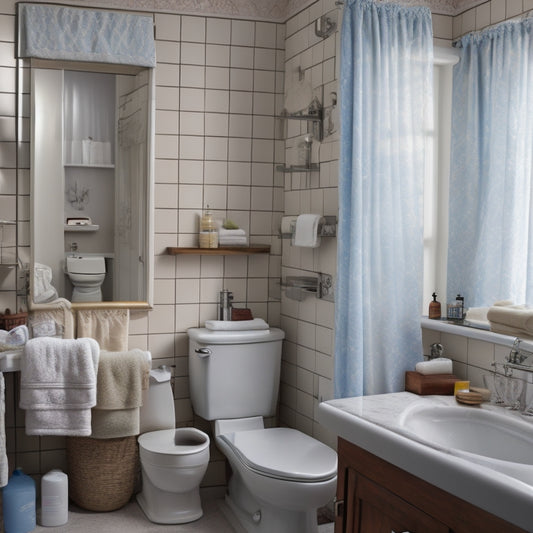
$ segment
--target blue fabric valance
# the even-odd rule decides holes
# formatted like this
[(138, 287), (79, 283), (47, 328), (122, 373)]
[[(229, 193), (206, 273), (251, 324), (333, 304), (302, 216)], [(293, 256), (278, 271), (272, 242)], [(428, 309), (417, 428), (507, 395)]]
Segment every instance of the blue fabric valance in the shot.
[(99, 10), (91, 10), (48, 4), (19, 4), (19, 57), (31, 57), (46, 59), (122, 64), (150, 67), (155, 67), (155, 47), (153, 31), (153, 20), (151, 16), (130, 14)]

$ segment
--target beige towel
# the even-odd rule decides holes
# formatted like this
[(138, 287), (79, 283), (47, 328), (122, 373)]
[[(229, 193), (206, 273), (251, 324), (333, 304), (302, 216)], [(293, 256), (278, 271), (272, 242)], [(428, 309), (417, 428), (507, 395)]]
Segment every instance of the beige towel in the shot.
[(131, 408), (133, 409), (109, 410), (92, 409), (92, 417), (91, 421), (92, 431), (91, 437), (97, 439), (103, 439), (122, 438), (128, 436), (138, 435), (140, 432), (140, 415), (139, 408)]
[(135, 349), (125, 352), (101, 351), (97, 379), (97, 397), (96, 408), (106, 410), (125, 409), (138, 407), (142, 406), (142, 391), (147, 386), (150, 367), (147, 353), (139, 349)]
[(99, 344), (102, 350), (106, 350), (118, 352), (122, 352), (128, 349), (129, 313), (129, 309), (94, 309), (90, 310), (77, 310), (77, 337), (93, 337)]
[(150, 366), (148, 354), (141, 350), (136, 349), (125, 352), (118, 352), (102, 351), (98, 370), (97, 387), (97, 403), (92, 412), (92, 437), (100, 439), (125, 437), (139, 434), (139, 409), (142, 404), (143, 391), (148, 387)]
[(513, 336), (519, 336), (525, 338), (529, 338), (533, 337), (533, 309), (519, 305), (513, 306), (509, 305), (507, 306), (495, 305), (490, 308), (487, 313), (487, 319), (490, 321), (491, 331)]
[[(69, 302), (61, 298), (54, 302), (57, 306), (56, 308), (32, 311), (30, 319), (32, 326), (42, 322), (53, 321), (63, 329), (62, 337), (65, 339), (72, 339), (75, 337), (74, 332), (74, 315)], [(78, 337), (82, 337), (85, 335), (78, 335)], [(54, 335), (57, 333), (51, 333)]]

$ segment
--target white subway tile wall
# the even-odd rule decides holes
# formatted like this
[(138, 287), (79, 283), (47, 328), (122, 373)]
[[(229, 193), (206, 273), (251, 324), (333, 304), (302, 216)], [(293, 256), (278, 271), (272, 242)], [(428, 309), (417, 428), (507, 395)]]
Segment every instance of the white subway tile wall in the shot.
[[(336, 272), (336, 239), (324, 239), (319, 249), (299, 249), (277, 237), (281, 216), (312, 212), (333, 216), (338, 214), (337, 183), (339, 148), (336, 133), (313, 145), (313, 162), (320, 162), (320, 172), (284, 174), (275, 170), (276, 165), (298, 162), (298, 147), (307, 125), (294, 120), (285, 125), (277, 117), (285, 106), (284, 92), (296, 83), (300, 66), (313, 92), (326, 107), (333, 105), (332, 93), (338, 93), (339, 65), (339, 31), (324, 40), (314, 34), (314, 20), (335, 8), (335, 0), (318, 0), (283, 23), (161, 13), (155, 13), (157, 58), (156, 76), (155, 245), (154, 309), (149, 312), (131, 312), (130, 346), (150, 350), (157, 364), (174, 365), (174, 388), (177, 424), (209, 429), (209, 425), (193, 416), (188, 391), (188, 347), (187, 328), (201, 325), (207, 319), (216, 317), (218, 291), (224, 287), (235, 292), (235, 305), (251, 307), (253, 313), (286, 330), (282, 368), (280, 422), (300, 429), (334, 446), (336, 439), (315, 421), (318, 401), (332, 397), (334, 333), (334, 304), (309, 296), (301, 301), (289, 300), (279, 288), (279, 277)], [(25, 64), (18, 72), (24, 92), (17, 121), (17, 71), (15, 57), (15, 1), (0, 2), (0, 217), (17, 220), (18, 255), (24, 263), (30, 262), (29, 236), (29, 70)], [(53, 467), (65, 468), (64, 438), (25, 436), (23, 411), (18, 408), (19, 374), (7, 373), (6, 420), (10, 466), (20, 465), (30, 474), (41, 474)], [(218, 217), (230, 217), (249, 232), (251, 242), (271, 244), (271, 256), (232, 257), (168, 256), (167, 246), (197, 246), (198, 216), (208, 203)], [(533, 9), (533, 0), (491, 0), (456, 16), (433, 15), (435, 43), (446, 44), (465, 33)], [(425, 332), (423, 341), (440, 340), (453, 350), (457, 372), (466, 377), (487, 369), (486, 357), (501, 360), (507, 353), (498, 346), (487, 346)], [(0, 309), (18, 309), (16, 271), (0, 271)], [(225, 484), (224, 465), (220, 453), (212, 446), (212, 461), (203, 485), (216, 486)]]

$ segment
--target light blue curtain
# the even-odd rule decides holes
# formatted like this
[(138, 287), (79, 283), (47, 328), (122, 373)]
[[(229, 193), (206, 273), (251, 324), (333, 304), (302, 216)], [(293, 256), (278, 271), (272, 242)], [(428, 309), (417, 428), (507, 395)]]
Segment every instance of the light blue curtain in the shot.
[(532, 187), (533, 133), (533, 58), (532, 19), (508, 22), (482, 32), (465, 36), (460, 42), (461, 59), (454, 69), (452, 132), (452, 161), (450, 181), (450, 208), (448, 266), (448, 302), (460, 291), (465, 297), (465, 306), (489, 306), (498, 300), (509, 299), (517, 303), (533, 303), (533, 230)]
[(426, 160), (425, 148), (427, 137), (432, 135), (432, 30), (430, 9), (419, 7), (407, 7), (364, 0), (349, 0), (345, 3), (341, 41), (341, 152), (339, 195), (338, 273), (336, 299), (335, 396), (342, 397), (381, 393), (404, 390), (404, 371), (414, 369), (415, 364), (422, 359), (420, 320), (423, 268), (423, 185)]
[(19, 57), (34, 57), (42, 59), (84, 61), (134, 65), (148, 67), (155, 67), (155, 45), (153, 31), (153, 17), (144, 15), (139, 15), (92, 9), (88, 10), (58, 5), (34, 4), (19, 4)]

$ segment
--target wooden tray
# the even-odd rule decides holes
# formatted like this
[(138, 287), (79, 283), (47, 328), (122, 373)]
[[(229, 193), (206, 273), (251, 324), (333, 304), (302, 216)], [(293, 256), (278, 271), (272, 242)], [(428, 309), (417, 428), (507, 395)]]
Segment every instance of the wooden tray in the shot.
[(460, 380), (454, 374), (443, 374), (423, 375), (415, 371), (407, 371), (405, 374), (405, 390), (420, 395), (454, 395), (454, 383)]

